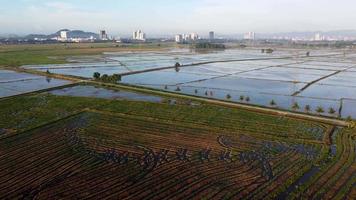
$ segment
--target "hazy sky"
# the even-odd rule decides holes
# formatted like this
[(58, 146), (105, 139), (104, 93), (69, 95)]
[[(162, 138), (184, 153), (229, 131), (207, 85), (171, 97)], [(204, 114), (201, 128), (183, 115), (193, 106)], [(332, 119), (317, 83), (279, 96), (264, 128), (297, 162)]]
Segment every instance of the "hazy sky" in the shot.
[(0, 34), (9, 33), (25, 34), (30, 33), (52, 33), (62, 28), (77, 29), (96, 32), (103, 27), (113, 35), (125, 35), (136, 29), (142, 29), (149, 34), (171, 34), (185, 32), (192, 32), (205, 33), (212, 30), (222, 34), (242, 33), (250, 31), (261, 32), (317, 31), (344, 29), (356, 29), (356, 0), (51, 0), (0, 0)]

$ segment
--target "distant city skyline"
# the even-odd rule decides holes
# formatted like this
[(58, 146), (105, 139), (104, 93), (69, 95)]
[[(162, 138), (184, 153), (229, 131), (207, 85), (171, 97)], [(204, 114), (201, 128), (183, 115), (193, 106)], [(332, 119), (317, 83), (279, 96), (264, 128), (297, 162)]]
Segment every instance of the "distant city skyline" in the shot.
[(50, 34), (64, 28), (73, 30), (77, 29), (95, 32), (104, 29), (111, 35), (131, 35), (134, 30), (143, 29), (149, 35), (172, 35), (184, 32), (196, 32), (200, 34), (208, 34), (212, 30), (219, 34), (232, 34), (252, 32), (261, 33), (271, 33), (301, 31), (322, 31), (352, 29), (356, 29), (356, 13), (354, 9), (356, 1), (352, 0), (324, 1), (326, 0), (248, 0), (183, 0), (179, 1), (173, 0), (157, 0), (153, 1), (145, 0), (108, 0), (104, 2), (100, 0), (57, 0), (53, 1), (45, 0), (14, 0), (1, 2), (0, 13), (0, 34), (13, 34), (24, 35), (34, 33)]

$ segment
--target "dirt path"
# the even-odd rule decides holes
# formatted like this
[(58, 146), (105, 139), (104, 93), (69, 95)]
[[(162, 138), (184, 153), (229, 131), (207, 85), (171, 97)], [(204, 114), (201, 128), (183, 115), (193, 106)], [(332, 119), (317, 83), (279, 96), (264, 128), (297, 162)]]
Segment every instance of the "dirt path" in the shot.
[(347, 68), (343, 70), (339, 70), (331, 74), (324, 76), (309, 83), (302, 88), (298, 91), (293, 94), (292, 95), (292, 96), (296, 96), (298, 95), (305, 90), (314, 84), (321, 81), (333, 76), (338, 74), (342, 72), (344, 72), (353, 67), (348, 67), (350, 68)]

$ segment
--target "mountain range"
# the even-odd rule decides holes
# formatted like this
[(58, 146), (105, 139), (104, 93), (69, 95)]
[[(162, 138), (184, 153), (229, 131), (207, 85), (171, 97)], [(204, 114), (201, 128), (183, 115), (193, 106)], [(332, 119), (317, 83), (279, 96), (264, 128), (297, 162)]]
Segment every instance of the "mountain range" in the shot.
[(44, 39), (49, 39), (57, 37), (61, 36), (60, 35), (61, 31), (67, 31), (67, 37), (70, 38), (88, 38), (92, 37), (95, 38), (99, 38), (99, 35), (95, 33), (91, 32), (87, 32), (80, 30), (75, 30), (63, 29), (61, 30), (60, 30), (55, 33), (47, 35), (41, 34), (31, 34), (24, 37), (24, 39), (33, 39), (37, 38)]

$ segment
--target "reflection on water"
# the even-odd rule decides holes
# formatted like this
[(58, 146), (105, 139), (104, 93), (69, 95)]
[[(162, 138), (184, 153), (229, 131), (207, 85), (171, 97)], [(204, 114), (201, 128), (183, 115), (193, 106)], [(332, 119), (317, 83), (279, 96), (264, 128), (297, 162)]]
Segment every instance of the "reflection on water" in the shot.
[(162, 102), (162, 98), (160, 97), (146, 94), (126, 91), (122, 90), (113, 90), (95, 86), (85, 85), (80, 85), (76, 86), (60, 89), (47, 92), (54, 95), (65, 96), (86, 97), (100, 98), (109, 99), (114, 99), (119, 100), (121, 99), (138, 101), (155, 102), (157, 103)]
[(24, 73), (18, 73), (13, 71), (5, 70), (0, 70), (0, 97), (7, 97), (21, 94), (36, 91), (69, 84), (72, 83), (69, 81), (51, 78)]

